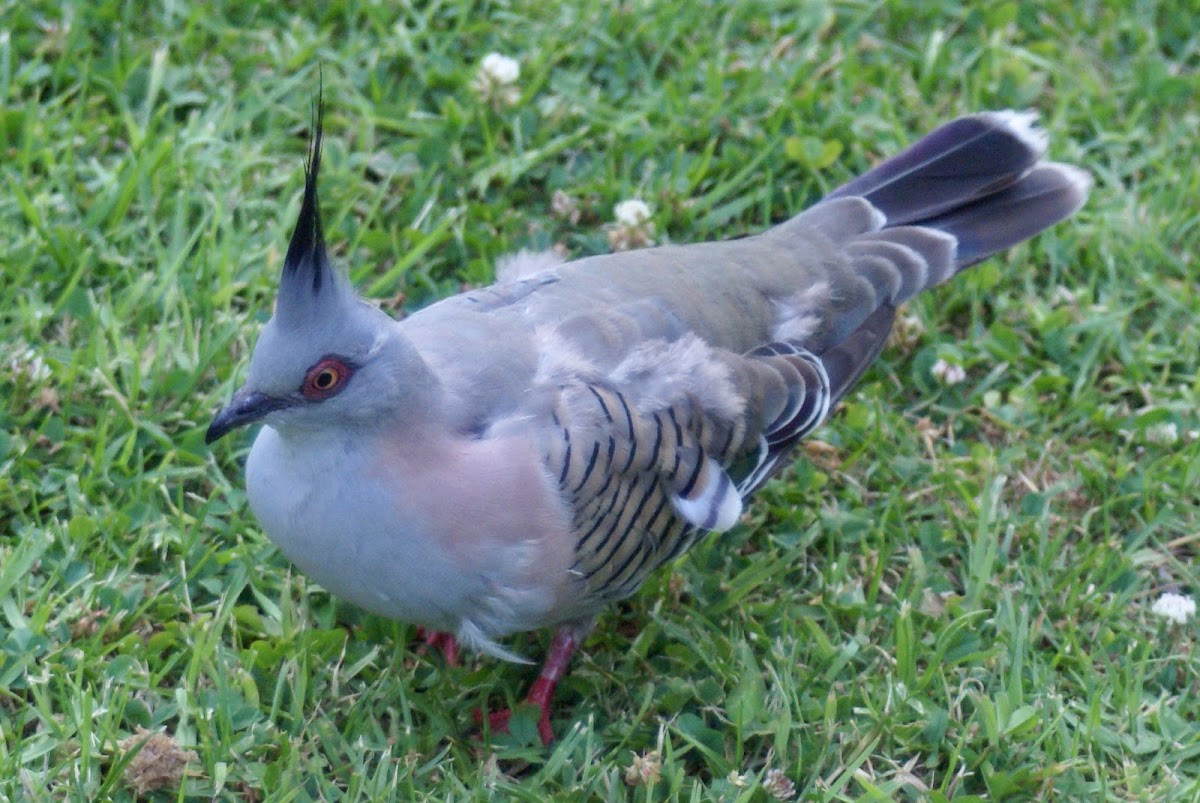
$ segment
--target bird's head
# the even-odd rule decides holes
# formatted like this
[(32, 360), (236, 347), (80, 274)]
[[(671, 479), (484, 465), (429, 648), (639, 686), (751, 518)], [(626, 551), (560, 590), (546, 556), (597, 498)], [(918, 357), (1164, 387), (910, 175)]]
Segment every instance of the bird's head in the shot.
[(420, 356), (398, 330), (395, 320), (357, 296), (344, 272), (332, 267), (325, 247), (317, 193), (323, 130), (323, 113), (319, 102), (305, 173), (306, 177), (302, 206), (284, 261), (274, 313), (262, 331), (251, 358), (247, 381), (212, 421), (205, 436), (209, 444), (235, 429), (261, 419), (284, 431), (360, 425), (380, 418), (382, 409), (403, 414), (406, 399), (412, 406), (433, 381)]

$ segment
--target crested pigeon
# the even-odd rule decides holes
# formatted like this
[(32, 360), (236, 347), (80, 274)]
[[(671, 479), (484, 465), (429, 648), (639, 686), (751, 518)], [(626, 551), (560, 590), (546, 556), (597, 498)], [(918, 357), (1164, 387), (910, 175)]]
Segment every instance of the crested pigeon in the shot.
[[(317, 202), (323, 125), (318, 110), (299, 217), (285, 257), (275, 310), (258, 337), (245, 383), (213, 420), (205, 438), (210, 443), (243, 424), (262, 421), (245, 466), (249, 503), (267, 535), (299, 568), (331, 592), (373, 612), (418, 625), (436, 643), (521, 661), (499, 641), (515, 631), (557, 628), (543, 668), (527, 699), (540, 708), (539, 734), (550, 743), (550, 698), (573, 653), (606, 603), (633, 595), (651, 572), (680, 555), (706, 533), (731, 529), (754, 491), (789, 463), (798, 442), (823, 422), (884, 347), (900, 303), (1071, 215), (1083, 204), (1091, 183), (1086, 172), (1042, 159), (1047, 142), (1032, 113), (990, 112), (955, 119), (783, 223), (740, 240), (644, 249), (571, 261), (521, 260), (493, 285), (447, 298), (399, 321), (361, 299), (327, 256)], [(493, 729), (506, 726), (506, 711), (490, 717)]]

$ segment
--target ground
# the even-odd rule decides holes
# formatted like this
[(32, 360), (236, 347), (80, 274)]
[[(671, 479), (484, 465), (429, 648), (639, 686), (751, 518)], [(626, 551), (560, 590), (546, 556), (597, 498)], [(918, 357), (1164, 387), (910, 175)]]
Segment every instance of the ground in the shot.
[[(1166, 800), (1200, 795), (1200, 679), (1194, 618), (1177, 623), (1151, 610), (1164, 593), (1196, 594), (1200, 463), (1196, 248), (1200, 226), (1200, 50), (1195, 3), (1017, 3), (629, 2), (233, 3), (0, 2), (0, 343), (0, 798), (291, 800), (763, 800), (1024, 798)], [(733, 533), (709, 539), (604, 616), (564, 683), (552, 717), (560, 741), (543, 750), (530, 712), (518, 712), (510, 734), (475, 739), (472, 712), (518, 700), (534, 669), (472, 658), (455, 668), (411, 645), (416, 629), (360, 613), (303, 579), (263, 537), (246, 505), (241, 474), (248, 435), (205, 447), (203, 428), (237, 383), (270, 304), (302, 184), (302, 161), (319, 73), (323, 75), (327, 131), (323, 186), (327, 239), (360, 288), (398, 314), (492, 277), (497, 258), (521, 248), (561, 247), (572, 257), (645, 244), (743, 236), (782, 219), (940, 122), (977, 109), (1036, 108), (1051, 139), (1051, 157), (1087, 168), (1097, 185), (1080, 215), (911, 304), (893, 345), (791, 471), (769, 486)], [(163, 767), (133, 755), (151, 732), (171, 737), (154, 745)], [(536, 659), (549, 635), (530, 634), (510, 646)]]

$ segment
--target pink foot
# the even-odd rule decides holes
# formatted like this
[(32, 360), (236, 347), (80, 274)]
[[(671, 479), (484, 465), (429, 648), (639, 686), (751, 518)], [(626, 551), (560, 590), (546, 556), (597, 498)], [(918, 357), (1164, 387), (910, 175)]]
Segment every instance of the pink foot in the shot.
[(439, 631), (431, 631), (421, 627), (417, 627), (417, 636), (423, 643), (418, 649), (419, 654), (430, 647), (437, 649), (441, 652), (447, 665), (451, 667), (459, 666), (458, 653), (458, 648), (456, 637), (451, 633)]
[[(550, 704), (558, 683), (565, 673), (568, 664), (579, 643), (578, 630), (569, 626), (563, 626), (556, 631), (539, 675), (531, 687), (524, 703), (537, 706), (539, 712), (538, 731), (544, 746), (548, 746), (555, 740), (550, 720)], [(487, 715), (489, 729), (493, 732), (507, 732), (512, 713), (511, 709), (505, 709)], [(475, 721), (482, 724), (484, 714), (478, 709), (475, 713)]]
[[(507, 708), (502, 710), (490, 713), (487, 716), (489, 730), (494, 733), (508, 733), (512, 710)], [(548, 746), (554, 742), (553, 728), (550, 722), (550, 710), (548, 706), (539, 708), (538, 732), (544, 746)], [(483, 713), (480, 709), (474, 712), (476, 722), (482, 725)]]

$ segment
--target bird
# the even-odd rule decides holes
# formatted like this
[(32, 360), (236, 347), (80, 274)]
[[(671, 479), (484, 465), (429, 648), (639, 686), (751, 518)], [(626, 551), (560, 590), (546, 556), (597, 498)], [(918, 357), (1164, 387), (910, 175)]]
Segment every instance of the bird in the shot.
[[(538, 734), (547, 746), (555, 738), (549, 715), (555, 688), (604, 606), (633, 595), (652, 573), (703, 539), (733, 528), (754, 492), (793, 461), (798, 443), (822, 424), (883, 350), (901, 304), (969, 267), (1068, 218), (1084, 204), (1092, 182), (1082, 169), (1044, 159), (1049, 139), (1032, 111), (992, 111), (957, 117), (784, 221), (743, 239), (644, 248), (571, 260), (526, 253), (504, 264), (493, 285), (458, 293), (398, 320), (361, 297), (327, 252), (318, 200), (324, 113), (318, 98), (310, 135), (301, 207), (284, 260), (273, 314), (259, 332), (244, 383), (212, 420), (205, 437), (209, 445), (239, 427), (261, 422), (245, 464), (248, 502), (266, 535), (296, 567), (332, 593), (368, 611), (415, 625), (452, 660), (459, 646), (501, 659), (529, 662), (502, 642), (513, 633), (552, 628), (551, 646), (526, 700), (538, 709)], [(507, 728), (509, 710), (486, 717), (493, 732)]]

